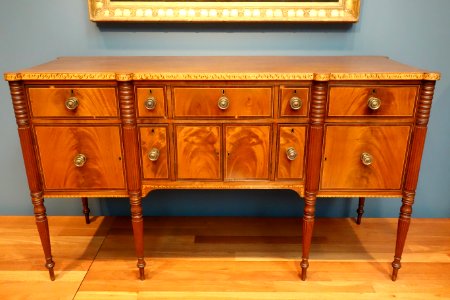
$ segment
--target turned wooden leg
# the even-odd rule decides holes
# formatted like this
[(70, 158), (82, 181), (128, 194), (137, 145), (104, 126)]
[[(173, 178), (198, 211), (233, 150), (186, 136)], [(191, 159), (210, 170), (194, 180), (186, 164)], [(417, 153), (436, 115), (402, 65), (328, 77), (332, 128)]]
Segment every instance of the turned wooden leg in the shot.
[(396, 281), (398, 273), (398, 271), (401, 267), (401, 258), (403, 251), (407, 235), (409, 229), (412, 210), (412, 206), (414, 202), (414, 197), (415, 197), (414, 193), (405, 192), (402, 199), (402, 205), (400, 210), (400, 214), (398, 222), (397, 235), (396, 245), (395, 252), (394, 260), (392, 263), (393, 270), (392, 277), (392, 281)]
[(302, 244), (303, 242), (302, 251), (302, 260), (300, 265), (302, 269), (301, 280), (305, 281), (307, 277), (307, 270), (309, 266), (309, 256), (311, 244), (314, 222), (315, 208), (316, 196), (313, 194), (306, 193), (305, 198), (305, 202), (303, 222), (303, 231)]
[(140, 280), (145, 280), (145, 274), (144, 269), (146, 264), (144, 258), (144, 246), (143, 237), (144, 233), (143, 226), (142, 204), (142, 200), (140, 196), (130, 196), (131, 213), (131, 217), (134, 237), (136, 256), (137, 256), (137, 266), (139, 269)]
[(359, 201), (358, 208), (356, 212), (357, 212), (357, 218), (356, 222), (359, 226), (361, 223), (362, 216), (364, 213), (365, 197), (359, 197)]
[(88, 199), (87, 197), (83, 197), (81, 198), (83, 207), (83, 213), (85, 217), (86, 224), (90, 224), (90, 210), (88, 204)]
[(47, 217), (46, 214), (46, 210), (44, 205), (44, 201), (41, 192), (37, 194), (32, 194), (32, 202), (34, 206), (34, 212), (36, 223), (44, 253), (46, 262), (45, 265), (49, 272), (50, 278), (53, 282), (55, 280), (54, 269), (55, 264), (52, 258), (51, 249), (49, 230)]

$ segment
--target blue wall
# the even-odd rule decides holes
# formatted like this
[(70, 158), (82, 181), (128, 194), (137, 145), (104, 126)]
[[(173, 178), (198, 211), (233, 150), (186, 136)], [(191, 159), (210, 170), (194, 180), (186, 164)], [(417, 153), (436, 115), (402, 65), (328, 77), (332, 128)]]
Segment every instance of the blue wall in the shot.
[[(414, 210), (414, 217), (450, 217), (450, 98), (450, 4), (449, 0), (363, 0), (360, 21), (356, 24), (199, 24), (114, 24), (98, 25), (88, 20), (87, 0), (42, 0), (36, 1), (18, 0), (12, 1), (0, 0), (0, 72), (11, 71), (50, 60), (59, 56), (82, 55), (358, 55), (382, 55), (423, 68), (440, 71), (443, 78), (437, 85)], [(296, 216), (301, 214), (303, 202), (291, 191), (156, 191), (144, 201), (144, 212), (148, 215), (227, 215)], [(0, 82), (1, 143), (0, 148), (0, 215), (28, 215), (32, 212), (12, 107), (6, 82)], [(356, 199), (318, 199), (318, 216), (352, 216), (356, 207)], [(366, 215), (373, 217), (397, 217), (400, 204), (400, 199), (369, 199), (366, 205)], [(124, 199), (113, 199), (109, 201), (93, 199), (91, 205), (94, 214), (128, 215), (128, 202)], [(48, 214), (80, 214), (80, 202), (76, 199), (47, 199)]]

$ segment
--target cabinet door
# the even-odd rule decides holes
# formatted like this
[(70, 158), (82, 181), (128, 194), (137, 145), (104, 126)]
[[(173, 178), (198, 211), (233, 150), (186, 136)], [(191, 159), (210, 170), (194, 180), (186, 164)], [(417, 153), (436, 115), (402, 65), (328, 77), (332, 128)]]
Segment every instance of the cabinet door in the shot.
[(323, 157), (321, 181), (321, 189), (350, 189), (354, 190), (385, 189), (397, 190), (401, 187), (410, 131), (410, 126), (329, 126), (326, 128), (325, 147)]
[(45, 187), (47, 189), (112, 189), (121, 189), (125, 188), (120, 132), (120, 128), (116, 126), (36, 126), (35, 129)]
[(220, 126), (202, 126), (176, 125), (176, 146), (177, 150), (176, 169), (178, 179), (193, 179), (216, 180), (221, 179), (221, 141)]
[(278, 165), (277, 172), (277, 179), (302, 179), (304, 171), (304, 154), (305, 144), (306, 126), (280, 126), (279, 131)]
[(269, 179), (270, 149), (270, 137), (271, 127), (263, 125), (259, 126), (226, 126), (226, 138), (225, 173), (226, 179), (234, 180), (247, 179)]
[(167, 131), (167, 128), (162, 126), (156, 127), (149, 127), (145, 126), (140, 128), (141, 154), (142, 161), (143, 177), (147, 179), (168, 179), (169, 175), (168, 166)]

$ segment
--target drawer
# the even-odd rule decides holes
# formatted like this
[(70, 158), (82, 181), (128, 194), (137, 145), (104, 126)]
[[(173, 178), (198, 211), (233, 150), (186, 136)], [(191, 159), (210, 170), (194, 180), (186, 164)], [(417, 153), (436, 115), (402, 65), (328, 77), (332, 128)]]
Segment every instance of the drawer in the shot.
[(118, 117), (118, 107), (116, 93), (116, 89), (112, 87), (98, 88), (66, 88), (50, 87), (40, 88), (31, 87), (28, 91), (31, 107), (31, 112), (33, 117), (64, 117), (68, 118), (79, 117)]
[(418, 91), (418, 86), (355, 86), (351, 87), (331, 86), (329, 93), (329, 103), (328, 116), (335, 116), (413, 116), (416, 99)]
[(70, 189), (90, 190), (95, 189), (124, 189), (125, 187), (123, 162), (121, 146), (120, 127), (116, 126), (101, 126), (97, 127), (81, 126), (63, 126), (59, 127), (43, 126), (35, 126), (35, 131), (45, 189), (49, 190)]
[(160, 87), (149, 87), (145, 88), (136, 88), (137, 105), (138, 117), (166, 117), (166, 104), (164, 88)]
[(241, 117), (272, 117), (272, 87), (249, 88), (245, 87), (229, 88), (186, 88), (176, 87), (173, 89), (174, 103), (174, 117), (230, 117), (234, 118)]
[(411, 128), (408, 126), (327, 126), (325, 133), (325, 141), (321, 177), (321, 189), (349, 189), (356, 190), (379, 189), (397, 190), (401, 188), (404, 168)]
[(277, 175), (277, 179), (302, 179), (304, 172), (304, 154), (305, 150), (306, 128), (305, 126), (287, 126), (284, 125), (279, 127), (279, 141), (278, 152)]
[(257, 179), (255, 180), (269, 179), (270, 154), (271, 126), (260, 125), (240, 126), (226, 126), (225, 133), (225, 137), (226, 143), (225, 147), (226, 151), (225, 158), (225, 178), (229, 180), (238, 180)]
[(168, 179), (169, 175), (168, 160), (167, 128), (160, 126), (161, 127), (154, 126), (156, 127), (139, 127), (140, 138), (143, 175), (144, 179)]
[(281, 98), (280, 109), (280, 117), (307, 116), (308, 109), (309, 105), (309, 88), (300, 87), (298, 88), (291, 88), (281, 87), (280, 91), (281, 95), (280, 100)]
[(221, 179), (221, 132), (221, 126), (209, 125), (196, 126), (184, 125), (177, 125), (176, 128), (176, 171), (178, 179), (193, 179), (216, 180)]

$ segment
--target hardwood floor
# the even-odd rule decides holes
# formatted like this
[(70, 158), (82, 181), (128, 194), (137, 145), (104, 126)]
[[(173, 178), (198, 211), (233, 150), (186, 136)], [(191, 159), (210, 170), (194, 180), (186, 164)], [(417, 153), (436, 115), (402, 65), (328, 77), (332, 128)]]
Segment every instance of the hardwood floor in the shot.
[(352, 219), (317, 219), (314, 233), (308, 280), (304, 283), (298, 277), (301, 248), (301, 224), (299, 219), (287, 218), (236, 218), (210, 217), (145, 218), (145, 241), (147, 264), (145, 281), (139, 281), (129, 218), (113, 217), (93, 217), (90, 225), (84, 224), (84, 217), (53, 217), (49, 217), (55, 266), (56, 281), (51, 282), (45, 269), (42, 250), (33, 217), (0, 217), (0, 299), (238, 299), (428, 299), (450, 299), (450, 219), (413, 219), (403, 257), (403, 266), (395, 283), (390, 280), (391, 264), (395, 243), (396, 219), (364, 219), (359, 227)]

